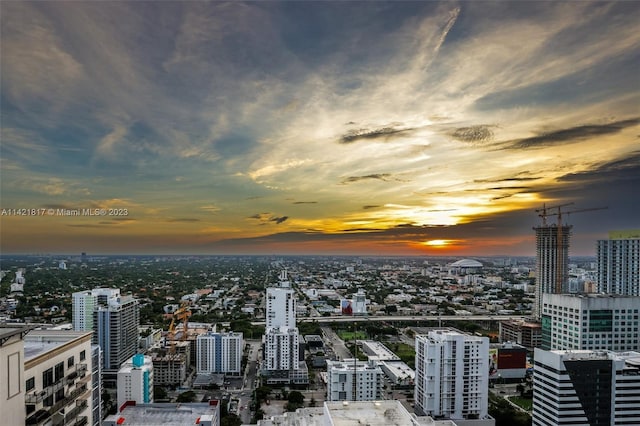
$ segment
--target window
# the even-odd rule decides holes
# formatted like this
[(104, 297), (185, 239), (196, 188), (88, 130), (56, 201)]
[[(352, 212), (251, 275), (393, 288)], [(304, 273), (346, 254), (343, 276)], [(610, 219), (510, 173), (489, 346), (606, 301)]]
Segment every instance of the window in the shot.
[(43, 388), (50, 386), (54, 383), (53, 377), (53, 368), (49, 368), (49, 369), (43, 372), (42, 374)]
[(27, 392), (35, 388), (35, 379), (36, 378), (32, 377), (26, 380), (26, 390)]
[(67, 367), (69, 368), (73, 366), (74, 364), (74, 356), (72, 356), (68, 358), (67, 363)]
[(80, 352), (80, 361), (84, 361), (86, 358), (86, 351), (84, 350)]
[(64, 362), (59, 362), (55, 367), (55, 382), (57, 382), (63, 378), (64, 376)]
[(53, 405), (53, 395), (49, 395), (44, 401), (44, 406), (49, 407)]

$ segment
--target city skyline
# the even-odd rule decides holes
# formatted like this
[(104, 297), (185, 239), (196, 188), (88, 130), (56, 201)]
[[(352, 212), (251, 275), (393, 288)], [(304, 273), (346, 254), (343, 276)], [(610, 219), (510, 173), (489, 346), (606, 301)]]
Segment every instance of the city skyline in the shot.
[[(0, 216), (1, 253), (261, 254), (464, 255), (534, 255), (538, 207), (573, 202), (567, 210), (605, 206), (609, 209), (568, 216), (573, 229), (569, 255), (596, 255), (597, 240), (605, 239), (611, 229), (638, 229), (640, 173), (640, 86), (636, 72), (640, 42), (640, 10), (634, 2), (261, 2), (257, 3), (131, 2), (3, 2), (1, 6), (1, 160), (0, 207), (9, 213)], [(16, 216), (14, 209), (33, 209), (38, 216)]]

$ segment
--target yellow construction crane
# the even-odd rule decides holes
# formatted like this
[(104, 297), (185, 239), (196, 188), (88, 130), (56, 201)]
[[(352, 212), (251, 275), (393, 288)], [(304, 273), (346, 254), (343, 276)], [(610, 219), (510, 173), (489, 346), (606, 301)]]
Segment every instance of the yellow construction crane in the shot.
[(170, 353), (175, 353), (175, 331), (176, 318), (178, 321), (182, 321), (183, 332), (180, 340), (186, 340), (188, 331), (188, 319), (192, 314), (189, 308), (190, 302), (183, 301), (180, 307), (173, 312), (172, 319), (170, 324), (168, 333), (167, 337), (170, 341)]
[[(576, 213), (584, 212), (607, 209), (609, 207), (600, 207), (588, 208), (566, 211), (562, 211), (562, 207), (573, 205), (573, 202), (566, 203), (548, 207), (544, 204), (542, 209), (536, 209), (543, 222), (543, 226), (547, 226), (547, 217), (553, 216), (557, 216), (556, 237), (556, 262), (555, 293), (562, 293), (562, 287), (564, 278), (563, 274), (564, 268), (565, 270), (563, 251), (561, 250), (564, 237), (564, 229), (561, 216)], [(557, 209), (557, 211), (550, 213), (550, 209)]]

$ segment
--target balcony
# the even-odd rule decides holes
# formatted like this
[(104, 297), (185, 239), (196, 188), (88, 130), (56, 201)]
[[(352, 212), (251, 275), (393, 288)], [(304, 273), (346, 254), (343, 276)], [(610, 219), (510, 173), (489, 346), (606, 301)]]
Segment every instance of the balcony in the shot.
[(45, 388), (41, 391), (37, 391), (30, 393), (25, 396), (25, 402), (31, 404), (39, 403), (49, 396), (53, 394), (57, 391), (65, 386), (65, 382), (63, 380), (59, 380), (59, 381)]
[(86, 410), (88, 403), (84, 400), (80, 400), (75, 407), (64, 414), (59, 413), (56, 417), (57, 417), (53, 422), (52, 426), (59, 426), (72, 425), (77, 424), (77, 421), (81, 419), (76, 420), (79, 414)]
[(49, 410), (50, 416), (56, 413), (78, 397), (79, 396), (87, 391), (87, 387), (88, 386), (84, 385), (79, 388), (71, 392), (61, 400), (54, 404)]

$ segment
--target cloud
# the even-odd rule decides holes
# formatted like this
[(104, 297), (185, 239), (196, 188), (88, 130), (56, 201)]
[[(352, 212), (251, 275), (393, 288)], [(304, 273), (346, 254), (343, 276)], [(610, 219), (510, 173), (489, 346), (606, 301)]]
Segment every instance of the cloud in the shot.
[(491, 141), (494, 137), (494, 133), (491, 125), (476, 125), (474, 126), (456, 128), (452, 133), (451, 131), (450, 136), (456, 139), (464, 142), (473, 143), (486, 143)]
[(632, 127), (640, 124), (640, 118), (629, 119), (617, 121), (606, 124), (591, 124), (572, 127), (542, 134), (533, 137), (525, 138), (510, 142), (508, 142), (506, 148), (513, 149), (538, 148), (566, 143), (571, 143), (585, 139), (618, 133), (629, 127)]
[(188, 223), (193, 222), (200, 222), (200, 219), (194, 218), (171, 218), (173, 219), (168, 219), (167, 222), (184, 222)]
[(275, 224), (280, 224), (284, 222), (288, 219), (288, 216), (283, 216), (279, 217), (273, 217), (269, 219), (271, 221), (277, 223)]
[(365, 205), (361, 207), (363, 208), (361, 209), (365, 209), (365, 210), (369, 209), (373, 209), (381, 207), (381, 205)]
[(317, 201), (296, 201), (291, 204), (294, 204), (298, 205), (301, 204), (317, 204)]
[(410, 128), (403, 129), (399, 129), (392, 127), (384, 127), (382, 128), (372, 130), (368, 129), (360, 129), (351, 131), (340, 138), (340, 143), (347, 144), (360, 140), (375, 139), (379, 139), (383, 138), (387, 140), (392, 137), (407, 133), (415, 130)]
[(247, 218), (254, 219), (260, 222), (261, 226), (262, 225), (273, 222), (273, 223), (280, 224), (288, 220), (290, 218), (287, 216), (276, 216), (270, 213), (267, 212), (263, 213), (259, 213), (252, 215)]
[(388, 182), (393, 175), (386, 173), (381, 174), (373, 174), (361, 176), (352, 176), (344, 178), (341, 182), (342, 185), (358, 182), (365, 180), (379, 180), (383, 181)]

